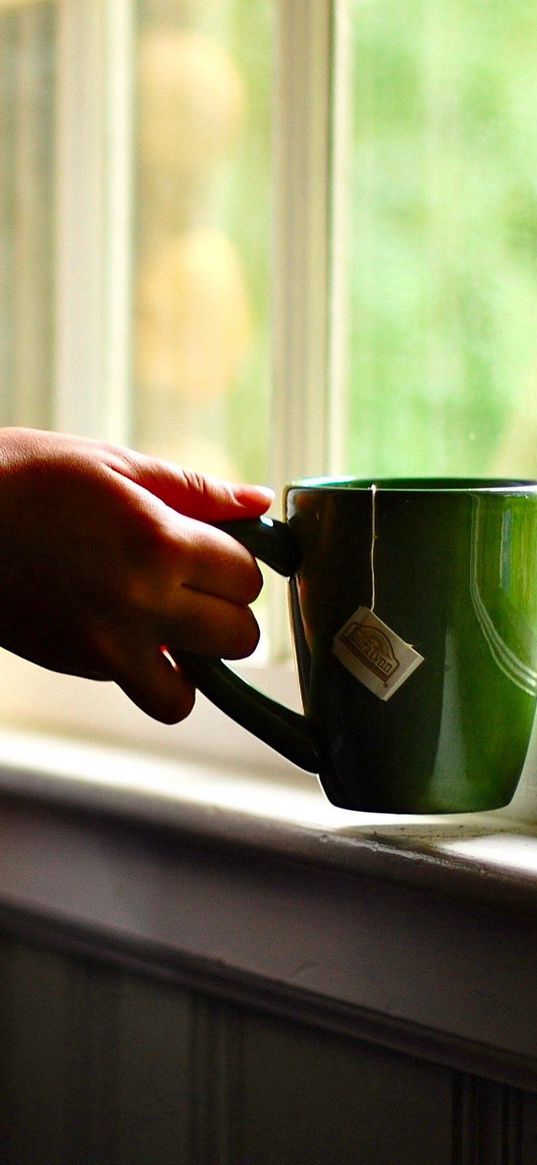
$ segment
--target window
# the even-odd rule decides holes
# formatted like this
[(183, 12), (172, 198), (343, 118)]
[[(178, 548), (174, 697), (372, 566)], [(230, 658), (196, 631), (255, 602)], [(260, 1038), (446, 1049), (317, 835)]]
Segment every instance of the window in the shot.
[(164, 456), (235, 480), (268, 478), (269, 346), (269, 313), (272, 141), (272, 6), (263, 2), (173, 5), (157, 0), (140, 0), (135, 31), (133, 220), (133, 386), (132, 434), (134, 442)]
[[(531, 0), (371, 0), (94, 0), (0, 0), (0, 422), (56, 427), (119, 440), (225, 475), (270, 481), (278, 488), (288, 478), (307, 473), (537, 475), (536, 313), (537, 295), (537, 147), (535, 126), (537, 19)], [(108, 688), (43, 674), (18, 660), (2, 658), (2, 720), (74, 728), (150, 741), (159, 749), (196, 741), (196, 721), (168, 731), (149, 723)], [(286, 653), (283, 589), (275, 586), (259, 607), (266, 652), (272, 659)]]
[[(324, 371), (304, 345), (311, 335), (324, 361), (327, 252), (328, 3), (319, 4), (312, 22), (302, 5), (281, 5), (268, 0), (213, 0), (209, 2), (45, 0), (0, 0), (0, 45), (10, 68), (4, 73), (2, 246), (3, 320), (1, 422), (47, 426), (120, 440), (219, 473), (281, 482), (293, 472), (314, 468), (320, 434), (318, 399), (325, 399)], [(169, 732), (146, 720), (115, 691), (44, 673), (14, 658), (3, 656), (2, 721), (153, 741), (155, 747), (198, 746), (200, 730), (189, 723)], [(269, 620), (267, 598), (261, 600), (259, 622), (271, 628), (270, 652), (289, 654), (282, 584)], [(301, 400), (293, 390), (293, 424), (288, 423), (289, 384), (301, 385), (309, 419), (305, 434)], [(311, 119), (313, 141), (303, 157), (304, 117), (311, 107), (321, 120)], [(294, 679), (287, 666), (276, 687), (286, 681), (295, 700)], [(282, 299), (270, 295), (272, 282), (286, 287)], [(310, 467), (303, 459), (314, 433)], [(33, 146), (22, 156), (20, 143), (27, 138)], [(316, 190), (308, 210), (307, 189)]]
[(537, 327), (537, 132), (532, 112), (537, 95), (537, 16), (530, 0), (412, 0), (377, 0), (369, 5), (353, 0), (348, 7), (350, 54), (352, 62), (352, 144), (348, 173), (349, 206), (348, 329), (348, 416), (346, 460), (365, 474), (537, 475)]
[(54, 185), (55, 177), (50, 161), (56, 130), (55, 90), (57, 63), (55, 50), (56, 14), (53, 6), (44, 3), (40, 5), (0, 4), (0, 414), (2, 425), (17, 424), (20, 416), (27, 425), (45, 426), (49, 424), (54, 374), (54, 321), (53, 300), (55, 233)]

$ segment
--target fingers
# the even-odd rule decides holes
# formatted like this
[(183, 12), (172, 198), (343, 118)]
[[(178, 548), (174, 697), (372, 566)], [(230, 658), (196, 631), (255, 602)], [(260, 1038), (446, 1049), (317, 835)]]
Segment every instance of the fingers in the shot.
[(212, 596), (194, 591), (189, 593), (183, 614), (180, 618), (169, 621), (163, 632), (162, 638), (168, 645), (172, 654), (181, 650), (230, 659), (239, 659), (250, 655), (256, 648), (259, 638), (258, 624), (250, 608)]
[[(115, 574), (122, 602), (171, 618), (179, 616), (185, 602), (184, 590), (198, 591), (243, 605), (250, 605), (258, 596), (263, 584), (261, 570), (252, 555), (230, 535), (202, 522), (188, 518), (166, 507), (161, 507), (156, 513), (150, 512), (143, 524), (143, 536), (134, 541), (129, 555), (130, 561), (121, 576)], [(129, 481), (126, 486), (141, 511), (147, 493), (140, 487)]]
[[(247, 605), (255, 601), (261, 591), (263, 580), (258, 564), (249, 552), (230, 535), (199, 522), (189, 519), (185, 521), (178, 518), (179, 545), (172, 548), (170, 553), (179, 555), (184, 586), (237, 603)], [(173, 522), (171, 533), (172, 539), (175, 532)]]
[(237, 518), (255, 518), (266, 512), (274, 498), (274, 491), (264, 486), (227, 482), (186, 469), (127, 450), (112, 450), (110, 464), (115, 470), (143, 487), (173, 509), (187, 516), (208, 522)]
[(135, 668), (127, 668), (124, 661), (116, 680), (129, 699), (147, 715), (165, 724), (174, 724), (186, 718), (192, 711), (195, 701), (195, 686), (165, 648), (160, 647), (149, 650), (144, 661)]
[(126, 624), (119, 631), (115, 628), (102, 628), (93, 636), (95, 648), (99, 655), (103, 672), (122, 689), (129, 699), (146, 714), (160, 722), (170, 724), (179, 722), (191, 713), (195, 700), (195, 687), (167, 650), (159, 643), (158, 638)]
[(121, 625), (100, 626), (92, 636), (92, 648), (99, 661), (103, 676), (116, 682), (133, 702), (150, 717), (165, 723), (175, 723), (188, 716), (194, 704), (195, 688), (176, 659), (184, 651), (236, 660), (252, 653), (258, 643), (259, 629), (251, 611), (234, 603), (192, 592), (182, 619), (156, 625), (153, 621), (140, 622), (138, 618), (124, 619)]

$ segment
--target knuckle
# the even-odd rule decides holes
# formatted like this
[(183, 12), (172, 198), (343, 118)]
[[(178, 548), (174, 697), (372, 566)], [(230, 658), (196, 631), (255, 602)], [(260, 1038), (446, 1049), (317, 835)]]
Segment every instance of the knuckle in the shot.
[(157, 521), (146, 523), (142, 536), (132, 548), (128, 561), (123, 566), (121, 573), (117, 577), (116, 586), (119, 590), (121, 598), (128, 608), (146, 610), (156, 610), (165, 609), (172, 600), (184, 571), (188, 557), (188, 545), (181, 546), (181, 573), (177, 569), (177, 554), (176, 549), (165, 536)]
[(147, 566), (161, 560), (168, 544), (168, 540), (164, 529), (161, 515), (149, 508), (146, 513), (140, 515), (136, 525), (136, 530), (129, 547), (132, 560), (135, 563)]
[(154, 601), (154, 581), (152, 575), (141, 566), (136, 566), (125, 572), (118, 585), (118, 597), (123, 613), (137, 613), (148, 612), (152, 609)]
[(186, 488), (188, 492), (193, 494), (201, 503), (209, 491), (209, 485), (205, 476), (200, 472), (194, 469), (181, 467), (181, 474)]

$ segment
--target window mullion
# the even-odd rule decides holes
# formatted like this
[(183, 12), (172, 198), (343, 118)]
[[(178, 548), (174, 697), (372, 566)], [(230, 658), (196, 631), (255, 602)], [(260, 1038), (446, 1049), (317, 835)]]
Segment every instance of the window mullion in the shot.
[(335, 369), (332, 347), (332, 297), (336, 253), (333, 243), (333, 171), (332, 102), (334, 91), (333, 67), (335, 60), (338, 4), (331, 0), (316, 0), (315, 4), (304, 4), (302, 0), (279, 0), (275, 93), (275, 212), (273, 333), (274, 355), (274, 411), (273, 480), (279, 485), (297, 475), (329, 472), (333, 467), (333, 410), (331, 375)]
[(57, 216), (58, 254), (56, 277), (57, 348), (53, 424), (58, 428), (111, 439), (128, 438), (129, 394), (130, 307), (131, 131), (132, 7), (130, 0), (99, 0), (89, 5), (86, 0), (64, 0), (59, 7), (58, 50)]
[[(273, 391), (272, 480), (277, 489), (295, 477), (341, 471), (340, 447), (343, 429), (341, 399), (345, 382), (343, 363), (346, 349), (345, 338), (343, 270), (345, 221), (342, 173), (346, 151), (345, 22), (347, 0), (317, 0), (311, 5), (299, 0), (279, 0), (277, 7), (278, 27), (276, 36), (273, 303)], [(287, 659), (290, 651), (288, 624), (280, 586), (272, 585), (270, 603), (270, 635), (272, 660)]]

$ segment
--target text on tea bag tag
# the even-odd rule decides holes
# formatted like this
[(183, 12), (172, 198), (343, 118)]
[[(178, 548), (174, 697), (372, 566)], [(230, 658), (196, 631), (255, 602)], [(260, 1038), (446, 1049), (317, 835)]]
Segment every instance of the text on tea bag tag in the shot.
[(404, 641), (368, 608), (362, 606), (353, 614), (333, 639), (333, 652), (346, 669), (383, 701), (388, 700), (425, 659), (409, 644)]

